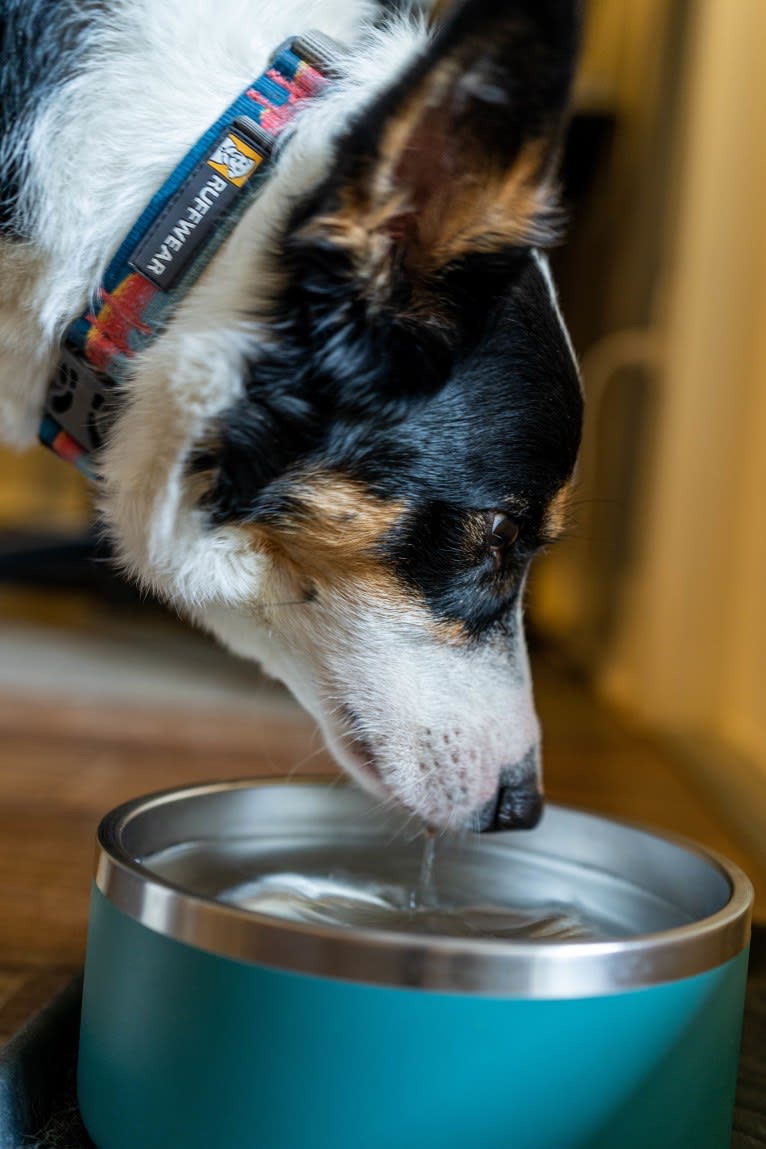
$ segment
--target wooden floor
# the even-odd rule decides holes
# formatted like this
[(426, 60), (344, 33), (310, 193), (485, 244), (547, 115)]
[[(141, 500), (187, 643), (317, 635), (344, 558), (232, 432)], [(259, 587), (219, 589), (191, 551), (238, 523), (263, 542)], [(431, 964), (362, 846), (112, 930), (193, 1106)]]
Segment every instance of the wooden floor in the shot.
[[(79, 968), (83, 957), (94, 834), (100, 816), (117, 803), (145, 792), (195, 781), (266, 775), (335, 773), (310, 722), (290, 706), (255, 707), (252, 715), (97, 706), (34, 702), (7, 694), (0, 698), (0, 1042)], [(600, 709), (583, 689), (543, 660), (536, 668), (538, 704), (545, 732), (546, 788), (550, 799), (623, 817), (688, 835), (730, 856), (752, 874), (758, 895), (758, 915), (766, 918), (766, 884), (731, 828), (723, 825), (715, 808), (658, 746)]]

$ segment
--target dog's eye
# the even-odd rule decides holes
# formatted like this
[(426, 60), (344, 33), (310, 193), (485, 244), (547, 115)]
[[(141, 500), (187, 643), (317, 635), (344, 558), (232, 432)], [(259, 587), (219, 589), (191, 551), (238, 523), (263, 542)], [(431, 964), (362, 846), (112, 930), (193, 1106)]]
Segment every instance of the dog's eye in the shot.
[(496, 566), (500, 567), (508, 550), (518, 539), (520, 532), (520, 525), (506, 513), (496, 512), (491, 515), (490, 523), (489, 544), (491, 554)]

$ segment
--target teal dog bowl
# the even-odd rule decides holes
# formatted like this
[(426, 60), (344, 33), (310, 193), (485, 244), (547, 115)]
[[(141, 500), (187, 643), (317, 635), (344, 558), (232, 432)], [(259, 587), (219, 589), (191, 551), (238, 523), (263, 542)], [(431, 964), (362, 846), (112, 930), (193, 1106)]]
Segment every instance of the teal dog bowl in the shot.
[(85, 977), (78, 1085), (83, 1120), (99, 1149), (729, 1149), (744, 988), (752, 890), (744, 874), (724, 860), (692, 845), (582, 813), (551, 806), (534, 832), (440, 838), (428, 896), (442, 916), (398, 898), (402, 890), (417, 890), (423, 847), (405, 817), (344, 786), (242, 782), (191, 788), (135, 800), (107, 815), (100, 828)]

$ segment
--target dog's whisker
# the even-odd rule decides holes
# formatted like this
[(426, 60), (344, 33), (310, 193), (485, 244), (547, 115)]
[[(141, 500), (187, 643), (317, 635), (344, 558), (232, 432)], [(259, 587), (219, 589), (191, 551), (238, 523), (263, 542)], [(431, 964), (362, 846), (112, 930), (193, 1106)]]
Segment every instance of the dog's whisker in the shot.
[(326, 753), (325, 745), (320, 745), (306, 755), (292, 766), (285, 777), (288, 781), (295, 777), (296, 774), (317, 758)]
[(259, 611), (266, 610), (297, 606), (306, 606), (313, 605), (315, 600), (312, 598), (301, 598), (301, 599), (259, 603), (258, 608)]

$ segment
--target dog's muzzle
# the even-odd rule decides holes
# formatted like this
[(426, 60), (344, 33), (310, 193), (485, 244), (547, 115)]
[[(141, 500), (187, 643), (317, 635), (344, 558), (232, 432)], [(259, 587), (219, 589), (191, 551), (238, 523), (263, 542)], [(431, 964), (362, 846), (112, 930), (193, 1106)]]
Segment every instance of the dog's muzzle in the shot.
[(477, 832), (493, 832), (518, 829), (533, 829), (539, 822), (543, 812), (544, 798), (539, 783), (539, 774), (537, 768), (537, 750), (531, 750), (521, 762), (502, 771), (500, 775), (498, 788), (494, 796), (473, 814), (468, 827)]

